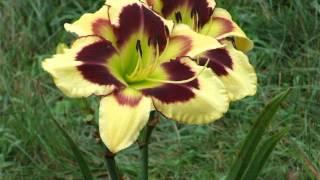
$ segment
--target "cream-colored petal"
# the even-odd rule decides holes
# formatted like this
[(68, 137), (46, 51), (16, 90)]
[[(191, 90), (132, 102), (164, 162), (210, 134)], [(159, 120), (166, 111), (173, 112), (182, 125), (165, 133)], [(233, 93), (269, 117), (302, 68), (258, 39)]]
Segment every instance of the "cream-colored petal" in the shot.
[(102, 140), (107, 147), (111, 152), (116, 153), (128, 147), (136, 141), (140, 132), (148, 121), (149, 115), (150, 110), (151, 112), (152, 104), (151, 99), (143, 96), (137, 92), (128, 89), (123, 92), (118, 93), (107, 96), (102, 99), (100, 105), (99, 125), (100, 133)]
[(227, 50), (233, 62), (232, 69), (227, 69), (225, 70), (229, 73), (228, 74), (223, 76), (219, 76), (220, 80), (224, 83), (225, 86), (228, 91), (228, 94), (231, 100), (233, 101), (241, 99), (247, 96), (254, 96), (257, 90), (257, 76), (253, 67), (250, 63), (248, 57), (243, 52), (236, 50), (230, 43), (227, 47)]
[(93, 94), (98, 95), (103, 95), (108, 94), (113, 91), (115, 87), (111, 85), (110, 86), (94, 84), (87, 80), (83, 78), (80, 72), (77, 68), (82, 63), (78, 61), (68, 61), (69, 57), (64, 55), (57, 55), (50, 59), (46, 59), (42, 64), (42, 67), (53, 76), (56, 85), (66, 96), (71, 97), (87, 97)]
[(94, 34), (93, 29), (93, 25), (97, 20), (101, 19), (108, 20), (108, 7), (106, 6), (102, 6), (97, 12), (91, 13), (87, 13), (81, 16), (79, 20), (78, 20), (73, 23), (65, 23), (65, 25), (64, 26), (67, 31), (77, 34), (79, 36), (83, 36), (92, 35)]
[(186, 24), (193, 28), (193, 29), (197, 29), (209, 20), (215, 7), (216, 7), (216, 3), (215, 0), (194, 0), (190, 1), (186, 0), (174, 0), (170, 1), (158, 0), (143, 0), (145, 3), (152, 7), (153, 10), (160, 14), (167, 19), (173, 20), (177, 23), (181, 23)]
[(217, 49), (210, 50), (202, 54), (199, 59), (199, 64), (203, 65), (209, 60), (207, 67), (212, 69), (212, 70), (219, 78), (224, 84), (228, 92), (229, 97), (233, 101), (241, 99), (247, 96), (251, 96), (255, 94), (257, 89), (257, 77), (255, 71), (253, 67), (250, 63), (248, 57), (242, 51), (236, 50), (231, 42), (226, 41), (224, 42), (227, 46), (225, 48)]
[(211, 19), (200, 31), (201, 34), (204, 34), (209, 35), (216, 38), (220, 40), (225, 39), (223, 38), (233, 37), (235, 38), (235, 42), (236, 48), (244, 52), (248, 52), (252, 49), (254, 45), (253, 41), (249, 39), (241, 28), (233, 21), (231, 16), (225, 9), (219, 8), (215, 8), (213, 15)]
[(85, 38), (81, 38), (74, 43), (71, 48), (64, 48), (62, 54), (57, 54), (50, 58), (45, 59), (42, 63), (42, 67), (52, 76), (56, 85), (66, 96), (73, 97), (85, 97), (89, 96), (93, 94), (98, 95), (104, 95), (108, 94), (114, 90), (116, 86), (110, 85), (102, 85), (90, 82), (89, 80), (85, 79), (81, 73), (78, 68), (79, 66), (83, 65), (83, 61), (77, 61), (76, 58), (78, 52), (85, 47), (96, 42), (100, 41), (101, 39), (97, 37), (87, 37)]
[(224, 46), (215, 39), (211, 37), (199, 34), (194, 31), (189, 27), (183, 24), (179, 24), (175, 26), (170, 36), (171, 37), (167, 46), (167, 47), (163, 53), (161, 54), (160, 59), (161, 62), (167, 61), (171, 59), (176, 59), (177, 57), (186, 56), (194, 57), (208, 50), (222, 47)]
[[(145, 7), (151, 10), (151, 6), (150, 8), (147, 4), (140, 0), (106, 0), (106, 5), (108, 5), (110, 7), (109, 12), (110, 19), (113, 25), (119, 25), (119, 17), (124, 7), (125, 7), (132, 4), (137, 4)], [(169, 31), (171, 31), (174, 25), (172, 21), (167, 20), (158, 15), (164, 22), (167, 27), (168, 27)]]
[[(210, 69), (199, 66), (196, 63), (186, 59), (182, 60), (189, 65), (196, 73), (201, 73), (198, 77), (199, 88), (193, 88), (191, 89), (194, 94), (194, 97), (186, 101), (170, 103), (163, 102), (156, 98), (153, 98), (153, 102), (156, 109), (162, 113), (165, 116), (169, 118), (183, 123), (194, 124), (203, 124), (212, 122), (222, 117), (224, 113), (228, 110), (229, 104), (229, 100), (227, 92), (223, 84), (219, 79)], [(174, 93), (180, 93), (178, 92), (171, 92)]]

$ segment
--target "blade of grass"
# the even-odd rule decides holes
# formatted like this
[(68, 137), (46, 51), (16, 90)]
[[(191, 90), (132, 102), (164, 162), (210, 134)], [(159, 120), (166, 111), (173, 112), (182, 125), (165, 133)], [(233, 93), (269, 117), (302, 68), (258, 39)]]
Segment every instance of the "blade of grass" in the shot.
[(267, 161), (272, 152), (277, 144), (281, 139), (281, 138), (287, 134), (288, 130), (282, 130), (282, 131), (272, 136), (265, 140), (259, 148), (255, 153), (251, 162), (245, 173), (242, 177), (241, 179), (244, 180), (249, 180), (247, 179), (253, 180), (257, 179), (258, 176), (263, 167)]
[(251, 129), (245, 140), (237, 157), (237, 158), (231, 168), (227, 177), (227, 180), (229, 180), (240, 179), (248, 166), (251, 159), (252, 159), (253, 155), (254, 152), (264, 133), (269, 125), (271, 121), (278, 109), (281, 103), (287, 96), (289, 94), (290, 90), (286, 90), (288, 91), (283, 92), (278, 95), (267, 104), (263, 111), (258, 117), (255, 122), (254, 126)]
[(80, 167), (81, 172), (85, 180), (92, 180), (93, 178), (89, 168), (85, 160), (82, 155), (80, 150), (78, 147), (69, 135), (61, 126), (56, 119), (50, 109), (42, 94), (41, 93), (41, 98), (46, 107), (49, 112), (49, 113), (54, 124), (55, 124), (67, 141), (69, 145), (70, 146), (75, 158), (78, 163)]
[(296, 141), (292, 139), (291, 142), (293, 145), (295, 149), (295, 151), (297, 155), (304, 163), (307, 169), (311, 172), (314, 177), (316, 177), (317, 180), (320, 180), (320, 172), (310, 159), (306, 153), (302, 150)]

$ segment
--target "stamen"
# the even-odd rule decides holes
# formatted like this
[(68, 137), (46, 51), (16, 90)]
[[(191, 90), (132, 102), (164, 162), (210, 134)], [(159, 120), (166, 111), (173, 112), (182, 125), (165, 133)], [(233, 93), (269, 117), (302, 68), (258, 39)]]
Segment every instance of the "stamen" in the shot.
[(182, 18), (181, 11), (180, 13), (179, 11), (175, 13), (175, 17), (177, 22), (178, 23), (182, 22)]
[(199, 16), (196, 12), (194, 20), (194, 27), (196, 28), (194, 28), (196, 32), (199, 32), (200, 26), (199, 20)]
[(108, 10), (107, 8), (107, 14), (109, 21), (111, 19), (110, 14), (110, 10), (111, 6), (107, 4), (104, 5), (107, 6)]
[(141, 71), (141, 67), (140, 69), (141, 64), (140, 66), (142, 59), (141, 61), (141, 57), (139, 57), (137, 61), (137, 62), (136, 66), (134, 70), (128, 77), (128, 78), (132, 78)]
[(159, 61), (160, 58), (159, 57), (160, 55), (159, 44), (156, 44), (156, 53), (153, 64), (151, 66), (149, 70), (149, 73), (151, 73), (158, 67), (160, 62)]
[(196, 61), (198, 65), (199, 63), (200, 65), (200, 57), (197, 57)]
[(191, 16), (191, 18), (195, 17), (193, 16), (196, 15), (196, 13), (197, 13), (195, 8), (192, 8), (190, 16)]
[(148, 40), (148, 46), (150, 46), (152, 41), (151, 37), (149, 37)]
[[(140, 55), (138, 58), (137, 63), (133, 72), (129, 75), (126, 77), (131, 81), (136, 81), (141, 80), (147, 77), (148, 77), (149, 74), (153, 73), (155, 69), (159, 66), (160, 62), (160, 57), (159, 59), (160, 53), (159, 44), (157, 43), (156, 42), (155, 47), (153, 46), (155, 49), (155, 57), (151, 60), (153, 61), (148, 61), (148, 64), (144, 64), (142, 56), (141, 52), (142, 54), (141, 42), (142, 41), (138, 40), (136, 45), (136, 49), (139, 53)], [(149, 40), (150, 42), (150, 39)]]
[(137, 52), (141, 55), (139, 56), (142, 57), (142, 53), (141, 42), (140, 40), (137, 40), (136, 47)]
[(200, 72), (194, 76), (188, 79), (176, 81), (162, 80), (155, 79), (149, 78), (145, 79), (153, 82), (167, 83), (170, 84), (184, 84), (192, 81), (198, 78), (202, 72), (206, 69), (208, 65), (210, 60), (208, 58), (205, 64)]

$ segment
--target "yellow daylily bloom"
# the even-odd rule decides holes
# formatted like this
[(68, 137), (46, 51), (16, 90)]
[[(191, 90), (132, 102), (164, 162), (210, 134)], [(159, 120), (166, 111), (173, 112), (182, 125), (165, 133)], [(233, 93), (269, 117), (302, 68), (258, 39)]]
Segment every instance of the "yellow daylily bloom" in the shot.
[(221, 43), (226, 44), (226, 47), (209, 50), (200, 55), (200, 65), (203, 65), (208, 58), (210, 60), (208, 65), (224, 84), (228, 92), (230, 100), (234, 101), (255, 94), (257, 89), (257, 77), (253, 67), (248, 60), (248, 57), (243, 53), (250, 51), (253, 47), (253, 43), (236, 23), (232, 19), (231, 15), (225, 10), (221, 8), (217, 8), (214, 0), (145, 0), (143, 1), (153, 8), (153, 10), (157, 12), (165, 18), (173, 21), (178, 24), (185, 24), (194, 30), (201, 34), (213, 37), (220, 41)]
[(172, 22), (164, 19), (139, 0), (116, 1), (111, 0), (97, 12), (85, 14), (78, 20), (71, 24), (66, 24), (64, 28), (80, 37), (72, 43), (71, 48), (65, 48), (51, 58), (45, 59), (42, 65), (44, 69), (52, 75), (57, 86), (64, 94), (70, 97), (86, 97), (92, 95), (103, 96), (100, 104), (99, 123), (100, 135), (103, 141), (111, 152), (116, 153), (126, 148), (135, 142), (141, 129), (145, 126), (148, 120), (150, 111), (156, 109), (168, 118), (178, 121), (192, 124), (209, 123), (219, 118), (227, 111), (229, 104), (228, 94), (222, 81), (208, 68), (201, 66), (190, 60), (190, 56), (194, 57), (214, 48), (218, 49), (224, 47), (216, 39), (196, 33), (187, 26), (182, 24), (173, 26)]

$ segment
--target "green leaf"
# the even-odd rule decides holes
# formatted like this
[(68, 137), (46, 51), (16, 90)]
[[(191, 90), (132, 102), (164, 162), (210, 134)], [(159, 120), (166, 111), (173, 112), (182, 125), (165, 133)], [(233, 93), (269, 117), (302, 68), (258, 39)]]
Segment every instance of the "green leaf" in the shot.
[(53, 119), (53, 121), (58, 128), (61, 132), (69, 144), (77, 161), (80, 167), (82, 173), (85, 180), (92, 180), (93, 178), (92, 176), (89, 168), (81, 153), (81, 152), (78, 147), (72, 139), (67, 133), (59, 124), (56, 119)]
[(41, 97), (48, 110), (52, 120), (53, 120), (54, 123), (58, 128), (63, 136), (64, 136), (72, 150), (76, 160), (78, 163), (80, 167), (80, 169), (85, 180), (92, 180), (93, 178), (89, 168), (85, 160), (82, 155), (80, 150), (78, 147), (66, 131), (63, 129), (55, 118), (50, 109), (50, 108), (45, 100), (41, 94)]
[(277, 144), (283, 136), (287, 134), (288, 130), (284, 130), (270, 137), (262, 143), (262, 144), (256, 152), (250, 164), (245, 173), (242, 177), (242, 180), (249, 180), (247, 179), (253, 180), (257, 179), (258, 176), (263, 167), (267, 161), (270, 155), (274, 149)]
[(240, 179), (244, 173), (248, 166), (252, 158), (256, 148), (267, 128), (271, 122), (271, 121), (278, 109), (282, 101), (286, 98), (290, 91), (291, 90), (288, 90), (282, 93), (281, 93), (271, 100), (271, 102), (267, 104), (263, 111), (258, 117), (256, 120), (254, 125), (247, 136), (235, 161), (232, 166), (230, 171), (227, 177), (227, 180), (231, 180)]

